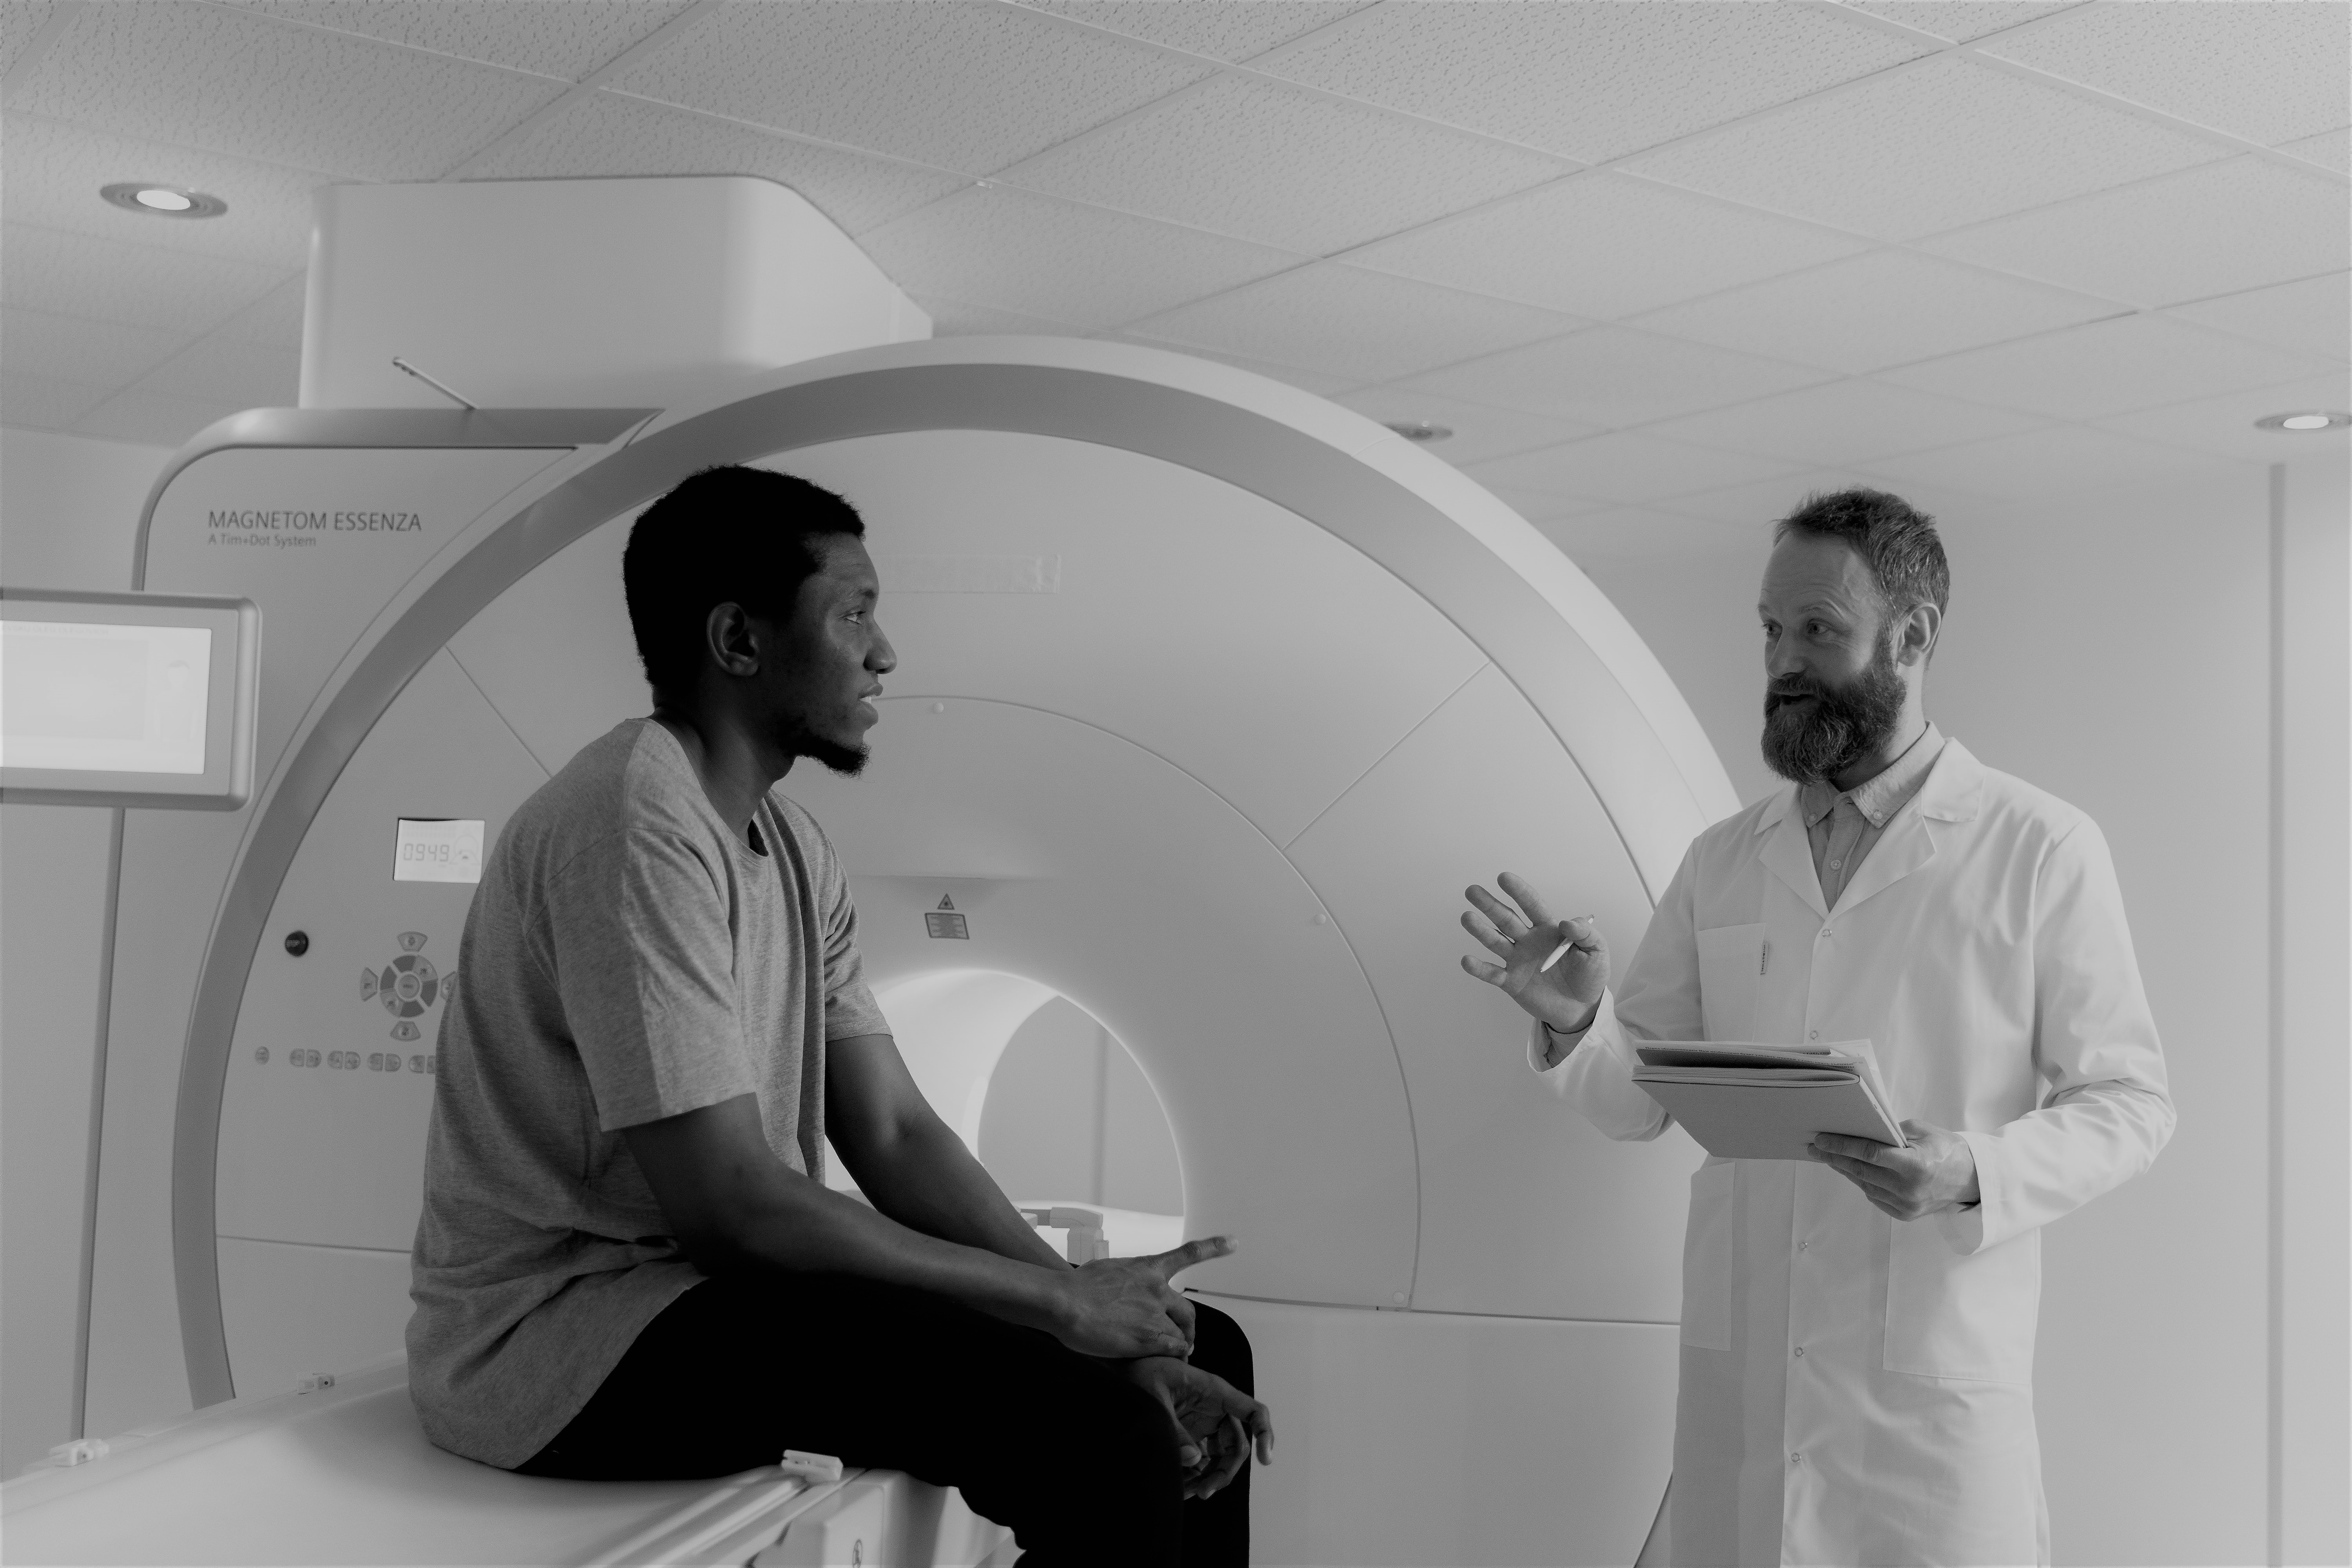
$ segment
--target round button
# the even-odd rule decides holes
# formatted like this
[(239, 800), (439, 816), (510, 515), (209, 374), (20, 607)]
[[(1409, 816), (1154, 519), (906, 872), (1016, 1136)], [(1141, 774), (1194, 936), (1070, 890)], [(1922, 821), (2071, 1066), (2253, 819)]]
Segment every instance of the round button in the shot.
[(1800, 1346), (1795, 1349), (1794, 1355), (1798, 1358), (1801, 1359), (1805, 1354), (1805, 1351), (1803, 1347)]
[(305, 931), (297, 930), (287, 933), (283, 942), (285, 951), (291, 956), (299, 957), (306, 953), (310, 945), (310, 939)]
[(1813, 1030), (1809, 1033), (1809, 1038), (1817, 1040), (1819, 1037), (1819, 1030)]

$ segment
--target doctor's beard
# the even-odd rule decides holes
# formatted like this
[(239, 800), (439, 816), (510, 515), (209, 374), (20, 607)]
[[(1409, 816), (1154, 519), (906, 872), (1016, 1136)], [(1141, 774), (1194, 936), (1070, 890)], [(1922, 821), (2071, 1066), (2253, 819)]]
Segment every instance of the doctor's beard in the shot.
[(1793, 677), (1769, 684), (1760, 748), (1768, 766), (1780, 775), (1802, 784), (1830, 780), (1888, 741), (1900, 724), (1906, 690), (1895, 665), (1891, 641), (1882, 643), (1863, 672), (1843, 687), (1833, 687), (1808, 677)]

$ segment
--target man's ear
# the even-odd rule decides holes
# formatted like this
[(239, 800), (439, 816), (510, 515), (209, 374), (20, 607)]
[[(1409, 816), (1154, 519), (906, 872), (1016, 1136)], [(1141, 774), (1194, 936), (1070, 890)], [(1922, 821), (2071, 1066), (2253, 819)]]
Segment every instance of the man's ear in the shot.
[(757, 674), (761, 660), (761, 647), (750, 616), (740, 605), (729, 601), (712, 606), (705, 620), (705, 652), (721, 671), (738, 679)]
[(1922, 603), (1912, 609), (1906, 616), (1899, 631), (1895, 655), (1897, 662), (1905, 665), (1918, 664), (1924, 667), (1931, 656), (1940, 634), (1941, 610), (1932, 603)]

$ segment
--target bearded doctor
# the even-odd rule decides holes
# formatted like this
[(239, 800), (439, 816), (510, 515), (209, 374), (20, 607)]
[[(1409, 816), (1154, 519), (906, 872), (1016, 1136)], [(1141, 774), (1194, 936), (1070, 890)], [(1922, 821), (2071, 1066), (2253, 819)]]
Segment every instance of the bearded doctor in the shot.
[(1779, 524), (1759, 597), (1767, 675), (1763, 755), (1790, 785), (1699, 835), (1613, 991), (1607, 936), (1588, 918), (1557, 919), (1536, 886), (1506, 874), (1500, 898), (1474, 888), (1463, 923), (1495, 959), (1463, 962), (1533, 1016), (1531, 1064), (1542, 1082), (1612, 1139), (1653, 1140), (1671, 1120), (1632, 1079), (1637, 1042), (1704, 1039), (1799, 1045), (1868, 1039), (1909, 1146), (1821, 1134), (1803, 1161), (1707, 1160), (1695, 1174), (1685, 1247), (1678, 1408), (1668, 1535), (1681, 1565), (2029, 1564), (2051, 1560), (2031, 1390), (2042, 1227), (2147, 1168), (2176, 1119), (2107, 846), (2084, 813), (1979, 761), (1927, 720), (1924, 689), (1948, 600), (1948, 569), (1932, 520), (1883, 491), (1857, 489), (1814, 497)]

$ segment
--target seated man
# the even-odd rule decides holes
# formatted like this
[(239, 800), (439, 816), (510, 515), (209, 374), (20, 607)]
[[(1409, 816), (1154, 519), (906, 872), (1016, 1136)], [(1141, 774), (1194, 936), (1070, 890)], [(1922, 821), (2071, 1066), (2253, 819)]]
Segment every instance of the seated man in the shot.
[[(445, 1023), (414, 1267), (410, 1385), (427, 1435), (451, 1451), (535, 1475), (624, 1479), (717, 1476), (773, 1462), (790, 1447), (959, 1487), (976, 1511), (1013, 1528), (1027, 1563), (1245, 1562), (1249, 1449), (1270, 1456), (1271, 1423), (1251, 1389), (1249, 1346), (1232, 1320), (1171, 1289), (1171, 1276), (1232, 1248), (1221, 1237), (1151, 1257), (1068, 1266), (1028, 1226), (916, 1089), (863, 979), (845, 877), (818, 824), (772, 786), (802, 757), (854, 773), (892, 651), (875, 617), (879, 585), (853, 508), (807, 481), (738, 467), (698, 473), (647, 510), (633, 527), (623, 567), (629, 614), (656, 706), (593, 742), (516, 812), (489, 857), (462, 937), (463, 986)], [(872, 1207), (825, 1186), (827, 1135)]]

